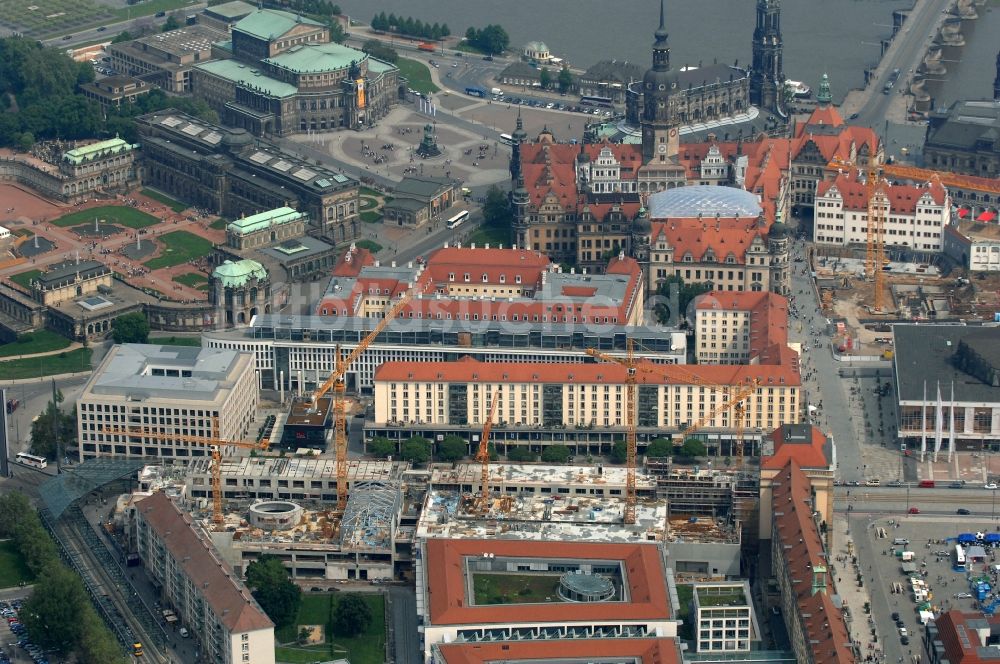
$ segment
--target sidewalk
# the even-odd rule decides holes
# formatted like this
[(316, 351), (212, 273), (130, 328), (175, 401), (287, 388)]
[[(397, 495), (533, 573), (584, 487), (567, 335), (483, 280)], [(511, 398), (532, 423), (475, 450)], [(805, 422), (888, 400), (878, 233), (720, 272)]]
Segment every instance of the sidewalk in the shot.
[[(849, 527), (846, 516), (838, 514), (834, 516), (834, 546), (831, 556), (830, 578), (843, 603), (843, 612), (847, 622), (852, 642), (857, 648), (862, 658), (875, 654), (877, 661), (884, 661), (884, 656), (881, 650), (881, 636), (873, 640), (874, 621), (864, 608), (866, 603), (870, 605), (871, 599), (867, 582), (863, 587), (859, 588), (854, 580), (858, 570), (853, 558), (848, 552), (848, 543), (852, 539), (848, 533)], [(857, 548), (852, 555), (857, 556)]]

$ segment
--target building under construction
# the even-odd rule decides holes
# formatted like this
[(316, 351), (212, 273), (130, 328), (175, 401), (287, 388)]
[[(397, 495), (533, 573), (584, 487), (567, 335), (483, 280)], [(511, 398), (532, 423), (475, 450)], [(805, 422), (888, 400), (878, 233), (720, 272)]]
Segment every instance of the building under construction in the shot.
[(507, 539), (572, 542), (633, 542), (637, 540), (660, 542), (669, 564), (679, 575), (702, 579), (738, 576), (741, 538), (739, 523), (729, 514), (717, 517), (670, 513), (669, 501), (658, 496), (658, 479), (641, 468), (636, 473), (636, 518), (634, 524), (624, 524), (626, 471), (623, 467), (490, 464), (489, 497), (484, 506), (477, 498), (481, 485), (481, 466), (477, 464), (457, 464), (432, 470), (428, 489), (417, 529), (417, 540), (441, 538), (462, 539)]

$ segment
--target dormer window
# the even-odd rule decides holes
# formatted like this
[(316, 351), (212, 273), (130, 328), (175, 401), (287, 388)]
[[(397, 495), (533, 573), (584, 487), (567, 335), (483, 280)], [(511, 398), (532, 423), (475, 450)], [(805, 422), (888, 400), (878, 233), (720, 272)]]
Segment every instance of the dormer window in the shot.
[(484, 283), (488, 283), (488, 273), (483, 273), (482, 276), (482, 282)]
[(470, 273), (464, 273), (464, 280), (467, 284), (468, 283), (471, 281), (471, 277)]
[(452, 282), (455, 280), (455, 274), (453, 273), (449, 273), (448, 275), (448, 279), (451, 283)]
[(521, 275), (515, 275), (515, 282), (516, 284), (520, 284), (522, 283), (521, 279)]
[(504, 274), (501, 274), (499, 277), (499, 283), (504, 284), (506, 283), (506, 278)]

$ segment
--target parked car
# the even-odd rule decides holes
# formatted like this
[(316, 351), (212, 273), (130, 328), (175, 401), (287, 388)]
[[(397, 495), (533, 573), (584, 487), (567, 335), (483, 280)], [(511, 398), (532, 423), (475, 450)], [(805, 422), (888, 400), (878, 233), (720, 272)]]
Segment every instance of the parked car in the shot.
[(959, 508), (956, 510), (956, 514), (961, 515), (970, 515), (971, 511), (969, 509), (965, 508)]
[(909, 514), (919, 514), (921, 510), (917, 507), (910, 507), (908, 511)]
[(995, 490), (999, 487), (998, 486), (995, 482), (991, 482), (984, 485), (984, 489), (989, 490)]
[(959, 592), (954, 595), (955, 600), (956, 599), (970, 599), (972, 598), (972, 594), (967, 592)]
[(905, 646), (909, 644), (910, 641), (908, 636), (904, 635), (902, 635), (900, 639), (900, 643)]
[(891, 618), (893, 621), (897, 621), (900, 619), (900, 615), (898, 612), (895, 612), (891, 613)]

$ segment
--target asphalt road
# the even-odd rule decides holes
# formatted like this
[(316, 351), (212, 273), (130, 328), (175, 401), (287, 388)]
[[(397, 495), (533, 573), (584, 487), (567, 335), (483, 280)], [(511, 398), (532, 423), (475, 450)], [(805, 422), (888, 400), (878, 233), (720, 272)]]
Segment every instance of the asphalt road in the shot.
[(920, 514), (945, 515), (956, 515), (956, 510), (962, 508), (967, 509), (976, 517), (995, 516), (999, 514), (1000, 502), (997, 490), (985, 490), (982, 485), (968, 484), (964, 489), (904, 487), (836, 487), (835, 492), (836, 511), (869, 514), (901, 515), (907, 513), (909, 509), (914, 507), (920, 510)]
[[(891, 104), (901, 91), (907, 88), (906, 82), (910, 79), (910, 70), (915, 69), (925, 56), (928, 47), (935, 36), (937, 27), (945, 11), (953, 4), (953, 0), (918, 0), (915, 7), (878, 66), (875, 79), (869, 83), (870, 95), (862, 108), (858, 110), (857, 123), (879, 129), (883, 127)], [(899, 81), (890, 94), (883, 94), (882, 89), (894, 69), (899, 69), (901, 73)], [(866, 44), (859, 44), (860, 48), (875, 48)]]
[(389, 636), (394, 642), (395, 664), (420, 664), (423, 660), (418, 631), (415, 594), (414, 588), (394, 585), (389, 588), (389, 598), (391, 602), (392, 618), (392, 624), (388, 626)]

